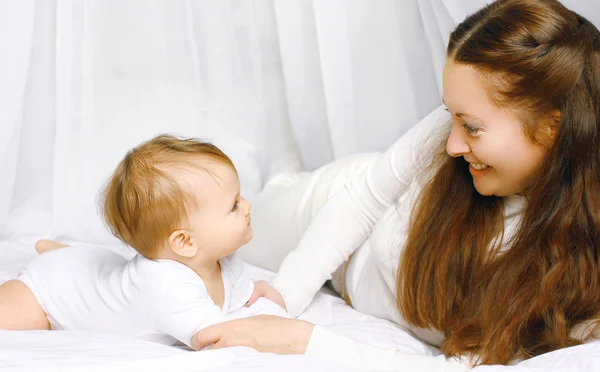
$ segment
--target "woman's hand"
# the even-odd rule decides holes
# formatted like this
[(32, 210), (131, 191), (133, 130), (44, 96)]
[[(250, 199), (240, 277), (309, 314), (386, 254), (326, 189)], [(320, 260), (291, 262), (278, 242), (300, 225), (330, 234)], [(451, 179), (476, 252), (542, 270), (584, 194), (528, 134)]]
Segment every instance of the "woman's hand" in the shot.
[(306, 349), (314, 328), (314, 324), (302, 320), (285, 318), (269, 315), (259, 315), (216, 324), (203, 329), (195, 334), (192, 340), (192, 345), (195, 350), (201, 350), (208, 345), (212, 345), (209, 349), (216, 349), (235, 346), (246, 346), (251, 347), (259, 351), (280, 354), (303, 354)]
[(279, 292), (266, 282), (261, 280), (256, 282), (255, 283), (254, 291), (249, 300), (246, 306), (249, 306), (256, 302), (260, 297), (264, 297), (276, 303), (280, 306), (287, 311), (284, 300), (283, 299)]

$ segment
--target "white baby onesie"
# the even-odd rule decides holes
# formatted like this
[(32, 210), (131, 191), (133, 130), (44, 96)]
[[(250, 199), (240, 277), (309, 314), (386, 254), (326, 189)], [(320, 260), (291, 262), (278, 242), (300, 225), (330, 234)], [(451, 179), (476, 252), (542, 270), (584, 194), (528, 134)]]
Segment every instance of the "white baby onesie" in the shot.
[(247, 274), (244, 264), (235, 253), (220, 260), (224, 290), (224, 301), (222, 309), (212, 301), (200, 277), (191, 269), (177, 261), (165, 259), (151, 260), (138, 254), (129, 260), (106, 249), (78, 245), (43, 253), (20, 273), (18, 279), (22, 281), (32, 290), (47, 315), (52, 329), (79, 330), (123, 335), (170, 345), (180, 342), (190, 346), (193, 335), (201, 329), (216, 323), (257, 314), (288, 315), (277, 304), (262, 298), (249, 308), (244, 306), (253, 292), (254, 284)]

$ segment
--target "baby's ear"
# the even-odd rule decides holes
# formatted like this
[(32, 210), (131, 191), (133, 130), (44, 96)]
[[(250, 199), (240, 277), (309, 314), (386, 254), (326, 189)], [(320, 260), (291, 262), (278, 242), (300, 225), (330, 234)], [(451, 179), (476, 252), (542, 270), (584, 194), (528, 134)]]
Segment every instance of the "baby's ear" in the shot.
[(184, 230), (176, 230), (170, 235), (168, 240), (170, 249), (176, 254), (187, 258), (191, 258), (195, 256), (198, 252), (198, 247), (194, 243), (193, 239), (188, 231)]

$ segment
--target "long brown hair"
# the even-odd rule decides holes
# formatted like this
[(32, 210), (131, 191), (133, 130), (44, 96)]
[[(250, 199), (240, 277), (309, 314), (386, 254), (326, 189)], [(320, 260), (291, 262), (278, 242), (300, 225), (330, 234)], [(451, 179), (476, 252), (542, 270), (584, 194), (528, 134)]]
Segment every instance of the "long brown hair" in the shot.
[(399, 263), (397, 294), (399, 310), (410, 324), (420, 327), (430, 327), (441, 330), (446, 337), (441, 350), (447, 355), (475, 355), (480, 364), (506, 363), (515, 358), (527, 358), (556, 349), (582, 343), (570, 334), (577, 327), (600, 319), (600, 33), (590, 22), (553, 0), (498, 0), (465, 19), (451, 35), (447, 53), (449, 60), (475, 67), (484, 76), (491, 101), (498, 106), (514, 111), (521, 119), (525, 133), (533, 141), (539, 141), (535, 123), (557, 109), (561, 115), (559, 127), (538, 170), (536, 181), (526, 192), (527, 205), (514, 236), (506, 242), (507, 250), (500, 251), (503, 235), (502, 198), (481, 196), (474, 188), (465, 160), (444, 155), (435, 175), (424, 188), (414, 208), (407, 242)]

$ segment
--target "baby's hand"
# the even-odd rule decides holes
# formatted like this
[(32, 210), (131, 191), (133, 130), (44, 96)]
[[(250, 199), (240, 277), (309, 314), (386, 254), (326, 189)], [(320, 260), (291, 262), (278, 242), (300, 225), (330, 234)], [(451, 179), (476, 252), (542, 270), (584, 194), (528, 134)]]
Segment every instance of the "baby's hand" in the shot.
[(287, 311), (284, 300), (278, 291), (274, 289), (271, 285), (266, 282), (262, 280), (255, 282), (255, 286), (254, 291), (246, 305), (249, 306), (255, 303), (260, 297), (264, 297), (276, 303), (280, 306)]

